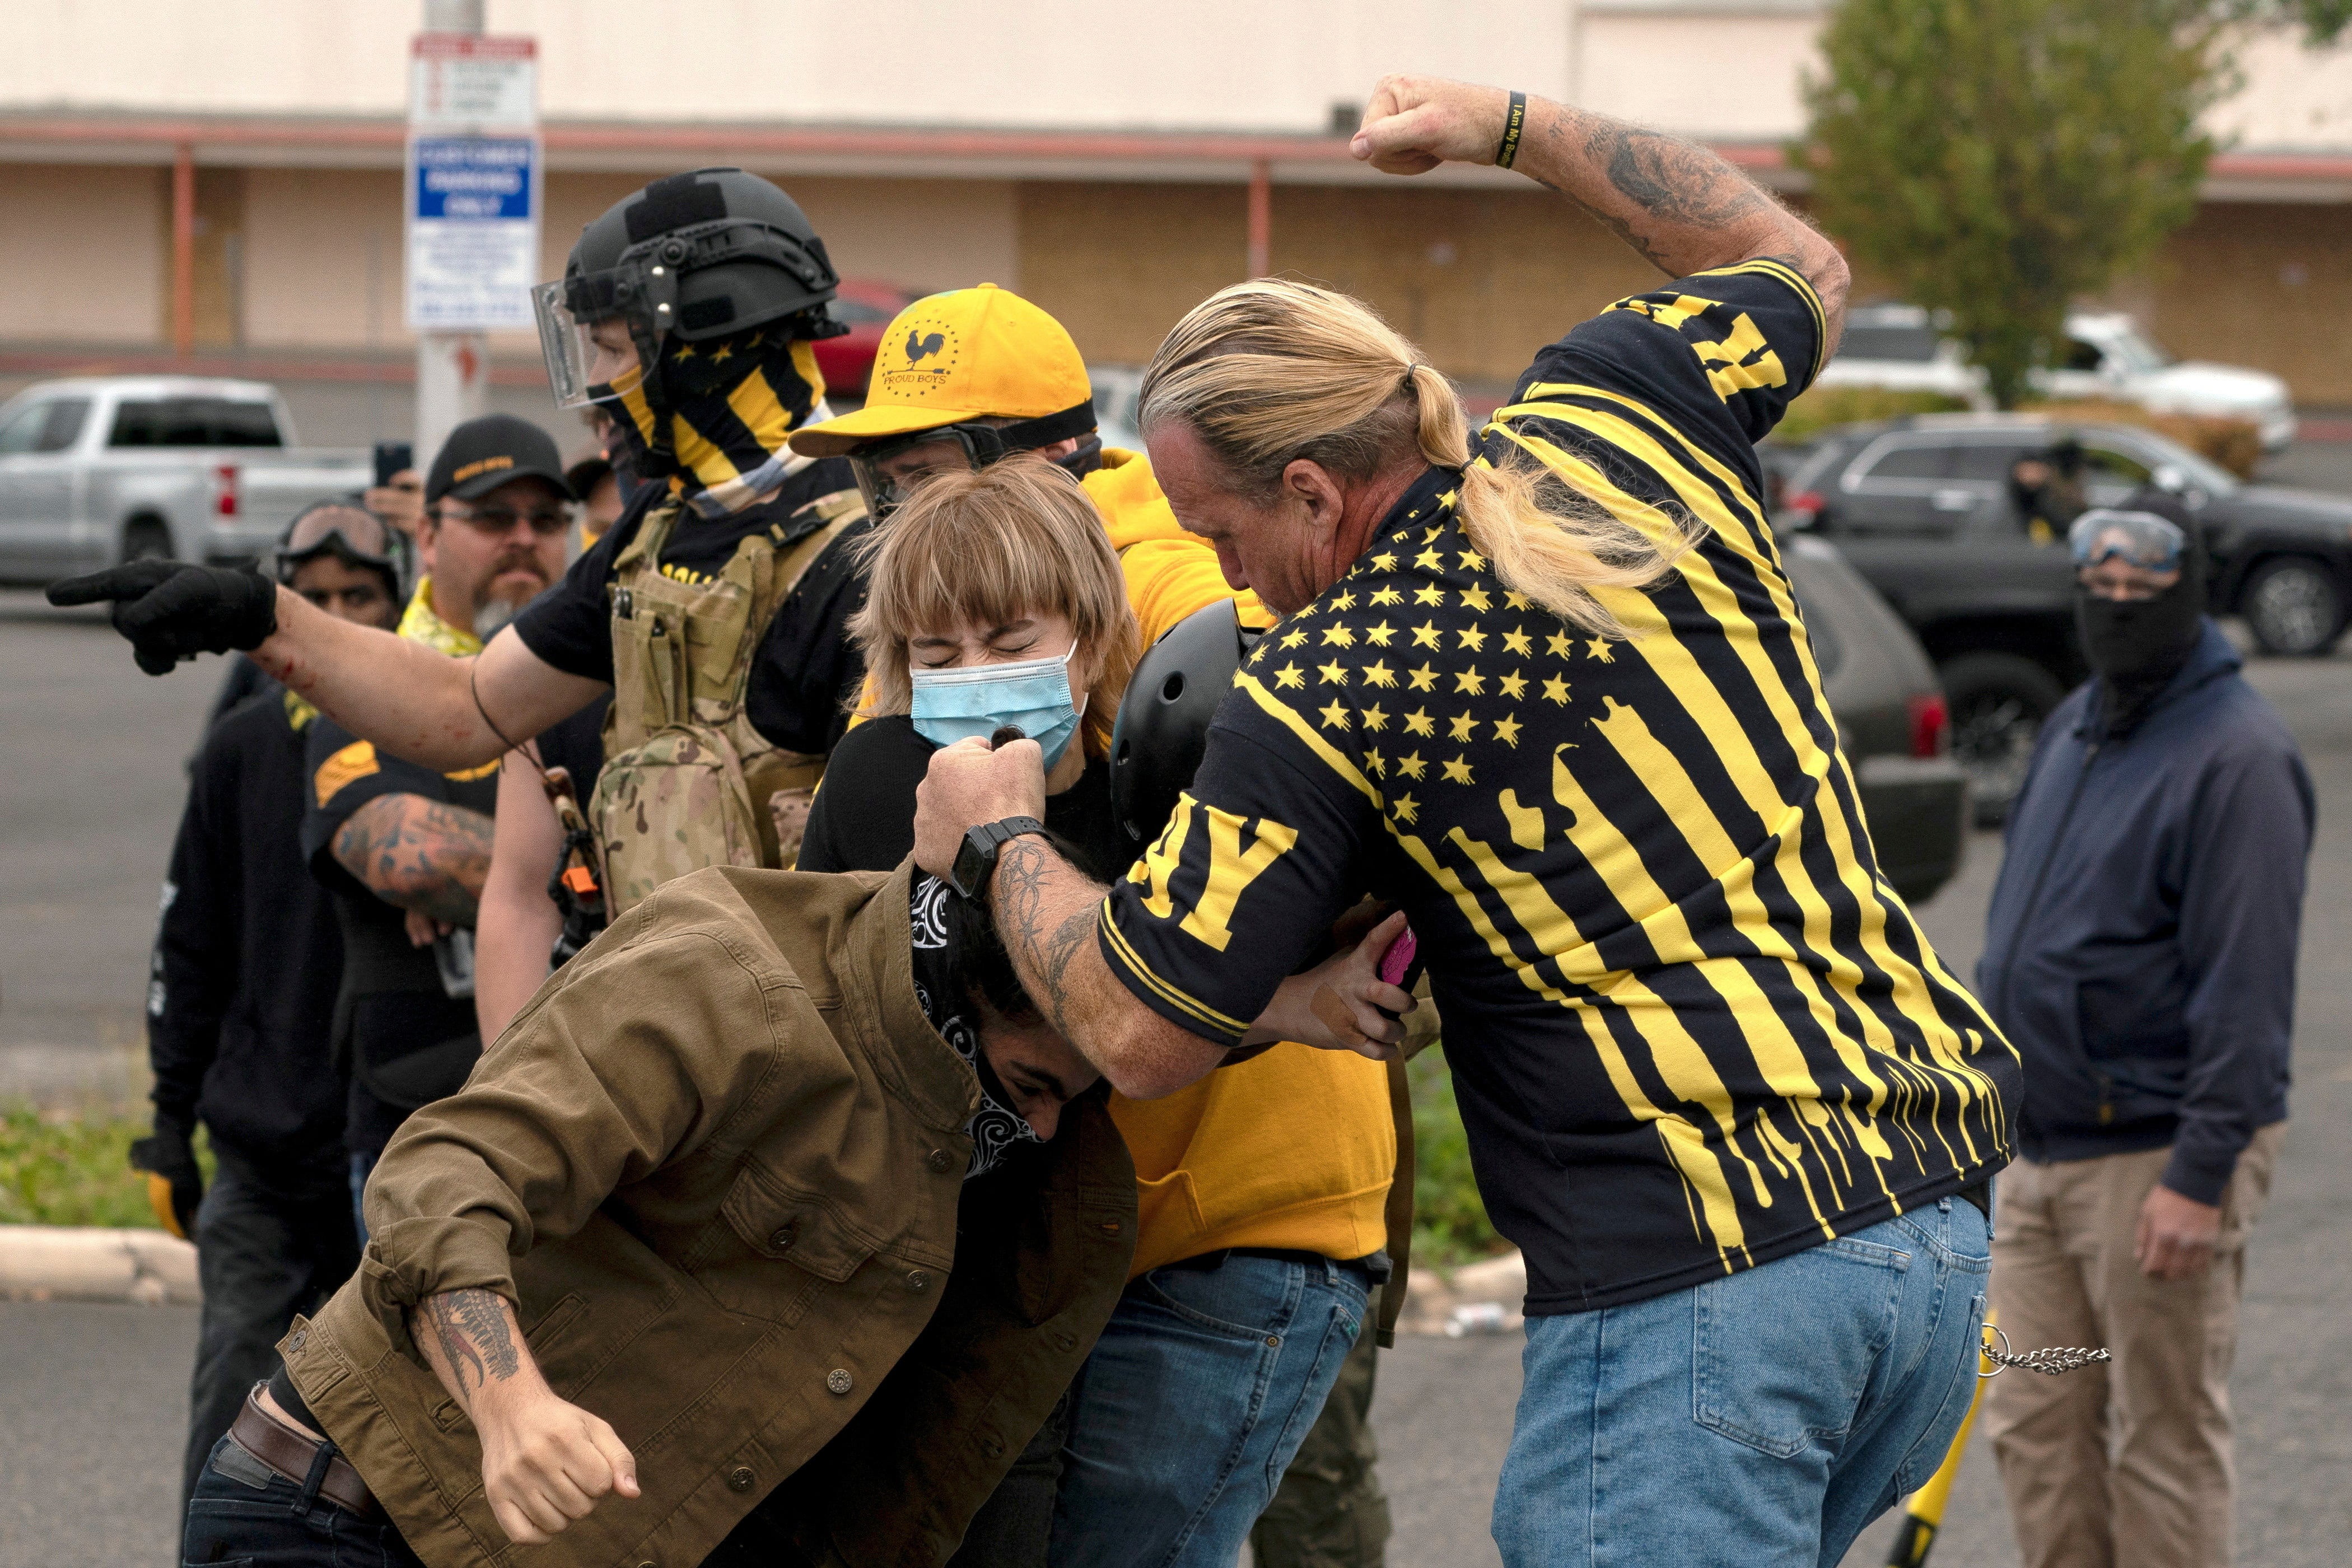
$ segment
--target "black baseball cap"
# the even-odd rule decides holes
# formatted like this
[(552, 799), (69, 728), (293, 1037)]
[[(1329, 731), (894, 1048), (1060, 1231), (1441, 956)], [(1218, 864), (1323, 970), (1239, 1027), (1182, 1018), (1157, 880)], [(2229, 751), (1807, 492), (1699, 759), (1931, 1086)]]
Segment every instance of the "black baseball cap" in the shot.
[(510, 415), (488, 415), (467, 420), (453, 429), (434, 461), (425, 483), (425, 498), (428, 506), (450, 496), (469, 502), (516, 479), (537, 478), (551, 483), (565, 499), (575, 499), (554, 440), (536, 424)]

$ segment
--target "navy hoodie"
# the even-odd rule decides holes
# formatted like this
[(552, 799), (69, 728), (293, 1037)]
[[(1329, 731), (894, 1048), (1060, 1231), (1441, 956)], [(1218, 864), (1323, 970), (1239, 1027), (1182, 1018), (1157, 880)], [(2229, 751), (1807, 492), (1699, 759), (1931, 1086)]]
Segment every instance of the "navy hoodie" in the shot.
[(2045, 1163), (2171, 1146), (2163, 1184), (2196, 1201), (2218, 1205), (2240, 1153), (2258, 1129), (2285, 1119), (2298, 931), (2315, 812), (2312, 785), (2296, 745), (2274, 710), (2241, 678), (2242, 660), (2209, 618), (2190, 658), (2126, 734), (2109, 735), (2098, 681), (2076, 689), (2046, 722), (2007, 828), (2007, 853), (1991, 901), (1978, 993), (2023, 1058), (2027, 1094), (2019, 1130), (2025, 1157)]

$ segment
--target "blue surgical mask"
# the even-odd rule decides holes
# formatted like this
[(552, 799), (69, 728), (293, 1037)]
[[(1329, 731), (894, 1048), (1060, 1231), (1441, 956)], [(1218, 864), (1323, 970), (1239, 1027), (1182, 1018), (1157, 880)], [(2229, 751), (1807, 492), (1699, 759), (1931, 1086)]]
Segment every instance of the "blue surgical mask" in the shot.
[(1015, 725), (1043, 748), (1045, 766), (1049, 772), (1061, 759), (1077, 731), (1081, 709), (1072, 697), (1067, 668), (1076, 650), (1076, 643), (1064, 656), (939, 669), (910, 668), (912, 723), (919, 735), (941, 747), (970, 736), (986, 738), (1003, 725)]

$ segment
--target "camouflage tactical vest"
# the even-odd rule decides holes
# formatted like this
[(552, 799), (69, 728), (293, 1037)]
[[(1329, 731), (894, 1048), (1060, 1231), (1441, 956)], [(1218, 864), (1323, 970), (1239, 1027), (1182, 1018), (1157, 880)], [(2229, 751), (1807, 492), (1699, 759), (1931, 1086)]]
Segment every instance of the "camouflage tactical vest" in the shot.
[(795, 529), (776, 528), (743, 538), (727, 565), (710, 581), (687, 582), (663, 574), (659, 557), (686, 510), (676, 500), (654, 509), (618, 558), (609, 589), (615, 696), (603, 731), (605, 759), (588, 813), (604, 861), (605, 897), (614, 919), (675, 876), (713, 865), (789, 868), (824, 757), (783, 751), (759, 734), (748, 721), (746, 701), (751, 668), (768, 626), (807, 568), (865, 510), (856, 490), (825, 496), (794, 517)]

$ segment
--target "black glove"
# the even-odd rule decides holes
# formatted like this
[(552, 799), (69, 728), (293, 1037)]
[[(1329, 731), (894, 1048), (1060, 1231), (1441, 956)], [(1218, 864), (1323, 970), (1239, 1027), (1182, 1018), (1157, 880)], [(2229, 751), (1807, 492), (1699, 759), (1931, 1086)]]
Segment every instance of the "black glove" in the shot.
[(276, 630), (276, 584), (257, 572), (200, 565), (161, 559), (143, 559), (56, 583), (46, 591), (49, 604), (62, 607), (112, 601), (111, 620), (116, 630), (132, 643), (138, 667), (154, 677), (168, 673), (183, 656), (255, 649)]
[(129, 1152), (130, 1167), (149, 1173), (149, 1196), (160, 1223), (172, 1234), (184, 1239), (193, 1237), (197, 1208), (204, 1193), (203, 1177), (192, 1147), (189, 1130), (159, 1121), (152, 1136), (133, 1142)]

